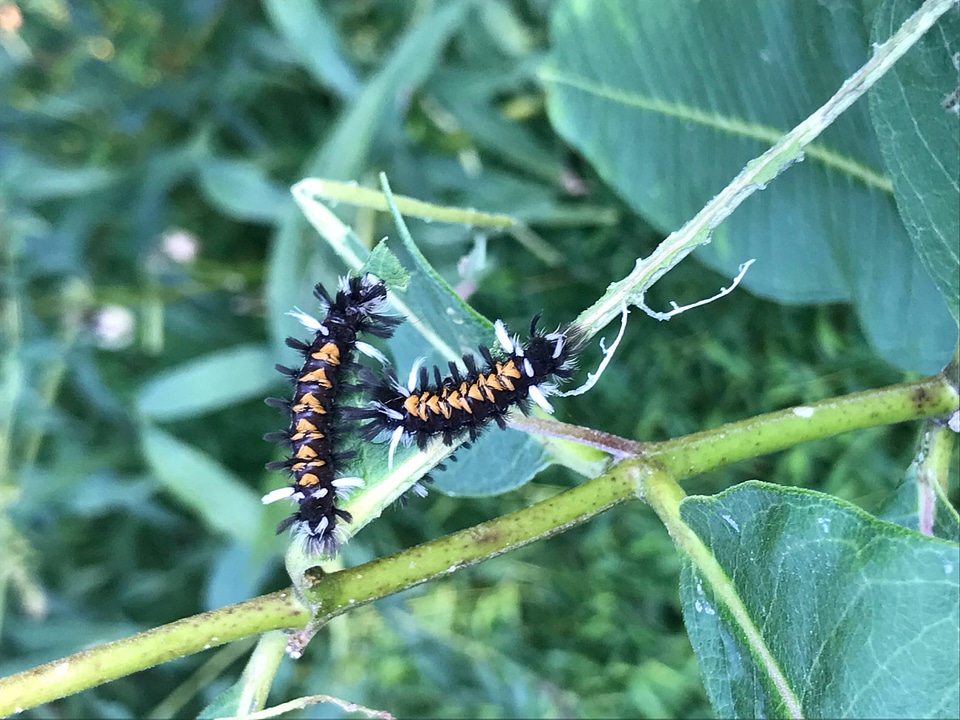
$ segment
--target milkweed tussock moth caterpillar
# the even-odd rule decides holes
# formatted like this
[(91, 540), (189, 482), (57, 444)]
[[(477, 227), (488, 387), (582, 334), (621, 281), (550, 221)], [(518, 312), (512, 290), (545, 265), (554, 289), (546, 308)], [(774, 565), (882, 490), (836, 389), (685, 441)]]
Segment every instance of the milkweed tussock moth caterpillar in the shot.
[(336, 439), (343, 419), (337, 402), (345, 371), (354, 367), (352, 360), (355, 350), (384, 361), (379, 352), (357, 338), (364, 333), (381, 338), (389, 338), (403, 318), (383, 315), (388, 295), (384, 283), (370, 274), (340, 278), (336, 296), (332, 298), (321, 284), (315, 285), (314, 294), (320, 303), (325, 317), (319, 320), (297, 309), (289, 313), (315, 334), (310, 342), (288, 337), (285, 344), (302, 354), (303, 362), (297, 369), (278, 365), (277, 369), (291, 378), (294, 388), (291, 400), (270, 398), (266, 404), (285, 409), (291, 415), (288, 429), (266, 435), (265, 439), (289, 445), (291, 452), (290, 458), (268, 464), (267, 469), (284, 469), (292, 475), (294, 483), (264, 495), (263, 502), (268, 503), (287, 498), (298, 503), (298, 509), (278, 526), (277, 533), (292, 527), (302, 536), (309, 552), (334, 555), (339, 547), (338, 522), (351, 522), (351, 515), (336, 504), (364, 483), (360, 477), (340, 477), (339, 468), (356, 453), (338, 451)]
[(502, 321), (496, 321), (495, 328), (499, 348), (492, 350), (483, 344), (477, 349), (482, 365), (474, 354), (466, 354), (462, 357), (464, 370), (451, 361), (446, 376), (436, 365), (431, 370), (416, 364), (406, 385), (400, 383), (395, 373), (389, 368), (379, 378), (366, 368), (360, 371), (361, 382), (371, 400), (366, 407), (344, 409), (344, 418), (368, 422), (360, 428), (360, 436), (369, 441), (388, 434), (391, 439), (390, 462), (399, 443), (416, 443), (422, 450), (433, 437), (440, 437), (448, 445), (467, 434), (472, 441), (492, 422), (505, 429), (507, 415), (515, 408), (527, 413), (532, 401), (549, 413), (554, 412), (547, 397), (555, 393), (558, 384), (571, 377), (575, 368), (575, 357), (584, 344), (583, 336), (571, 327), (547, 333), (537, 329), (538, 315), (532, 320), (528, 339), (524, 342), (508, 333)]

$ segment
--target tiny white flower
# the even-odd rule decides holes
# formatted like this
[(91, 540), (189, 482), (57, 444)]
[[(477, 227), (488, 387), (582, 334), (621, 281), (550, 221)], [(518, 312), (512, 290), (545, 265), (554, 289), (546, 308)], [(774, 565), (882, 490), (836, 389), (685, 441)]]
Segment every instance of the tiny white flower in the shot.
[(131, 310), (121, 305), (109, 304), (103, 306), (96, 311), (91, 320), (91, 328), (97, 344), (101, 348), (111, 350), (123, 349), (131, 344), (134, 338), (135, 319)]
[(189, 264), (193, 262), (199, 253), (199, 242), (195, 235), (181, 229), (167, 231), (162, 237), (160, 245), (161, 252), (176, 263)]

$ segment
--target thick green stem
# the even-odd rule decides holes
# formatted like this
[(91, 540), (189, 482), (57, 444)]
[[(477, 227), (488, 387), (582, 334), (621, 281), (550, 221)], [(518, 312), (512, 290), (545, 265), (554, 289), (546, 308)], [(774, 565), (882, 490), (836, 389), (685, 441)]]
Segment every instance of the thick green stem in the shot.
[(266, 631), (289, 626), (302, 627), (309, 619), (309, 614), (293, 597), (291, 591), (282, 591), (188, 618), (82, 652), (0, 680), (0, 716), (6, 716), (153, 666), (174, 659)]
[[(636, 466), (619, 466), (614, 471), (533, 506), (394, 555), (327, 575), (315, 574), (320, 580), (306, 590), (307, 599), (320, 613), (310, 622), (314, 631), (335, 616), (356, 607), (555, 534), (591, 518), (618, 503), (636, 496), (638, 479)], [(306, 626), (311, 614), (295, 600), (292, 591), (283, 591), (189, 618), (83, 652), (0, 680), (0, 717), (65, 696), (164, 662), (254, 634), (276, 629)]]
[[(619, 463), (611, 471), (556, 496), (491, 521), (366, 564), (327, 575), (316, 571), (305, 589), (306, 599), (316, 610), (313, 616), (295, 600), (290, 591), (276, 593), (167, 625), (0, 680), (0, 716), (40, 704), (166, 661), (253, 634), (310, 624), (298, 642), (305, 641), (319, 627), (350, 608), (363, 605), (566, 530), (640, 493), (640, 479), (661, 472), (680, 480), (726, 464), (845, 431), (955, 412), (960, 404), (960, 395), (943, 374), (932, 378), (851, 395), (777, 412), (666, 442), (634, 445), (638, 456)], [(630, 440), (615, 443), (620, 450), (631, 447)]]
[(946, 414), (955, 411), (959, 403), (957, 391), (942, 374), (931, 378), (853, 394), (774, 412), (680, 438), (645, 446), (644, 457), (657, 460), (674, 478), (686, 478), (731, 463), (781, 450), (806, 442), (855, 430)]

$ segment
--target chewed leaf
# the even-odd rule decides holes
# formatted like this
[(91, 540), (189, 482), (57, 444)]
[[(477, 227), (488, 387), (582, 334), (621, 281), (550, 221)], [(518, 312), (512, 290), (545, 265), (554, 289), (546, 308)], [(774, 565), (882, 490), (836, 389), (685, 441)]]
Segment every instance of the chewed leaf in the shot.
[(165, 371), (145, 383), (139, 392), (137, 400), (138, 409), (153, 421), (167, 421), (195, 417), (246, 400), (263, 395), (275, 382), (270, 355), (266, 348), (258, 345), (242, 345), (214, 352)]

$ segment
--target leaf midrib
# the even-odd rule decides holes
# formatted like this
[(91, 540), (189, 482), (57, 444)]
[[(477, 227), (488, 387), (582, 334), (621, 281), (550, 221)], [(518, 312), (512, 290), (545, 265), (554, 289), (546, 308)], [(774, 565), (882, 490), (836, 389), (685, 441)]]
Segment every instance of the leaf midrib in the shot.
[[(693, 106), (665, 101), (597, 83), (588, 78), (561, 72), (553, 66), (544, 66), (538, 74), (543, 82), (551, 82), (586, 92), (596, 97), (619, 103), (626, 106), (655, 113), (723, 132), (734, 137), (753, 140), (773, 146), (789, 131), (707, 111)], [(893, 195), (892, 181), (882, 173), (850, 157), (819, 143), (811, 143), (804, 148), (805, 158), (821, 163), (825, 167), (845, 175), (869, 188)]]

